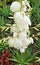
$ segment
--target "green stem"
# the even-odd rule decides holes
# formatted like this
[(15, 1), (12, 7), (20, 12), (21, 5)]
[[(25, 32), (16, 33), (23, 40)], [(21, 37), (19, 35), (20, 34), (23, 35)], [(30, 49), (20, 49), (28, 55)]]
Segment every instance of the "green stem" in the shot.
[(19, 10), (22, 10), (22, 0), (20, 0), (21, 5), (21, 9)]

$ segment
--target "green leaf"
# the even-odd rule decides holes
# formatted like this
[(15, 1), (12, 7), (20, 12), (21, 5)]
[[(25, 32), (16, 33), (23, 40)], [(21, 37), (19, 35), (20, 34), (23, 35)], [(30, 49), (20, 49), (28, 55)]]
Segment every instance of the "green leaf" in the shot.
[(9, 6), (5, 5), (5, 6), (2, 7), (4, 8), (0, 8), (1, 15), (6, 16), (4, 17), (8, 17), (10, 12)]
[(4, 21), (4, 17), (2, 16), (0, 16), (0, 26), (3, 26), (5, 22)]
[(4, 2), (0, 1), (0, 6), (3, 6), (3, 3)]

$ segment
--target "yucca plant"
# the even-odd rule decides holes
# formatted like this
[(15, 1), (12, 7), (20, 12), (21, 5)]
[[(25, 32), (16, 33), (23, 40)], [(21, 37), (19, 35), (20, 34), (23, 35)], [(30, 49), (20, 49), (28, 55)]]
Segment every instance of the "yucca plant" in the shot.
[[(30, 36), (32, 36), (34, 38), (34, 44), (33, 45), (29, 45), (29, 47), (25, 50), (25, 53), (20, 53), (20, 51), (16, 49), (13, 48), (10, 48), (7, 43), (8, 42), (8, 39), (7, 39), (7, 42), (4, 42), (4, 37), (5, 39), (10, 36), (12, 37), (12, 34), (10, 33), (10, 27), (14, 23), (14, 20), (13, 19), (10, 19), (10, 16), (12, 16), (12, 15), (10, 15), (11, 12), (10, 12), (10, 4), (12, 1), (16, 1), (16, 0), (13, 0), (11, 1), (11, 0), (4, 0), (4, 1), (0, 1), (0, 40), (1, 42), (0, 42), (0, 55), (6, 49), (9, 50), (9, 53), (11, 53), (12, 57), (10, 58), (6, 58), (13, 63), (11, 65), (30, 65), (30, 64), (40, 65), (40, 0), (28, 0), (32, 8), (31, 14), (30, 14), (31, 16), (30, 17), (32, 22), (32, 26), (30, 27), (30, 30), (31, 30), (31, 35)], [(18, 2), (19, 0), (17, 0)], [(12, 13), (12, 14), (14, 14)], [(21, 0), (20, 0), (21, 1)], [(8, 4), (8, 5), (7, 5)], [(1, 40), (2, 40), (2, 41)]]

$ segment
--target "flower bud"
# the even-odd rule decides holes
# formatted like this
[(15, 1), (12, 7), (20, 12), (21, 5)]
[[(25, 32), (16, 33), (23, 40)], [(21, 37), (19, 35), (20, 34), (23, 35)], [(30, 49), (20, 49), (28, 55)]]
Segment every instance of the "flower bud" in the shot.
[(21, 3), (16, 1), (14, 3), (13, 1), (10, 7), (10, 9), (13, 13), (14, 12), (20, 11), (21, 7)]

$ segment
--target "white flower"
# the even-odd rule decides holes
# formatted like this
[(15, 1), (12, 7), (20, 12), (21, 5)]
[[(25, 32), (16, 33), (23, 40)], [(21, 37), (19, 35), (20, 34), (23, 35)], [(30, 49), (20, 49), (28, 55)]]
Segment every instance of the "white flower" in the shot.
[(13, 34), (13, 37), (17, 37), (18, 35), (17, 31), (16, 33), (15, 31)]
[(22, 47), (20, 50), (21, 53), (24, 53), (25, 51), (24, 47), (23, 49)]
[(25, 24), (24, 23), (24, 28), (28, 33), (29, 27), (29, 26)]
[(19, 24), (23, 22), (23, 17), (21, 12), (16, 12), (14, 15), (14, 19), (15, 23)]
[[(22, 8), (21, 8), (21, 3), (20, 2), (16, 1), (12, 3), (12, 5), (11, 5), (10, 9), (11, 11), (14, 12), (14, 15), (13, 18), (14, 18), (14, 22), (16, 22), (11, 26), (11, 31), (10, 32), (13, 33), (13, 38), (11, 38), (8, 40), (9, 47), (13, 47), (17, 49), (20, 50), (21, 53), (24, 53), (26, 48), (28, 48), (29, 44), (33, 44), (34, 41), (33, 41), (33, 38), (29, 37), (29, 26), (31, 26), (31, 21), (30, 19), (29, 16), (26, 16), (26, 13), (25, 13), (27, 9), (27, 6), (30, 8), (30, 6), (27, 0), (24, 1), (22, 1)], [(26, 6), (26, 5), (28, 5)], [(27, 33), (28, 33), (28, 34)]]
[(23, 13), (25, 12), (16, 12), (14, 15), (14, 20), (16, 24), (19, 31), (22, 31), (24, 29), (24, 25), (23, 20), (25, 14)]
[(27, 9), (26, 5), (23, 9), (23, 10), (25, 13)]
[(10, 32), (13, 33), (14, 32), (18, 32), (18, 28), (17, 28), (16, 24), (13, 24), (11, 27), (11, 28)]
[(19, 36), (21, 40), (24, 40), (27, 36), (27, 35), (26, 31), (22, 31), (24, 32), (20, 32)]
[(21, 31), (23, 31), (24, 27), (23, 24), (19, 24), (18, 26), (18, 30)]
[(13, 47), (14, 43), (14, 39), (12, 38), (11, 37), (8, 41), (9, 47)]
[(29, 37), (31, 38), (29, 38), (31, 44), (32, 43), (33, 44), (34, 43), (33, 38)]
[(25, 4), (30, 8), (30, 5), (28, 1), (26, 0), (25, 0)]
[(25, 49), (29, 46), (30, 42), (28, 38), (26, 38), (22, 40), (22, 48), (26, 48)]
[(28, 16), (24, 16), (24, 22), (25, 26), (30, 25), (31, 27), (31, 21), (29, 17)]
[(30, 38), (26, 38), (26, 40), (24, 42), (26, 46), (26, 47), (30, 46), (28, 45), (32, 43), (33, 45), (33, 38), (29, 37)]
[(15, 38), (14, 48), (20, 49), (22, 46), (22, 42), (19, 38)]
[(14, 2), (13, 1), (10, 7), (10, 10), (13, 12), (20, 11), (21, 5), (21, 3), (17, 1)]
[(28, 24), (29, 25), (31, 25), (31, 21), (30, 21), (29, 17), (25, 16), (25, 14), (22, 10), (21, 12), (16, 12), (14, 15), (14, 20), (18, 27), (18, 30), (22, 31), (24, 29), (28, 30), (29, 28)]
[(22, 9), (25, 13), (27, 9), (26, 3), (25, 5), (25, 1), (22, 1)]
[(22, 48), (26, 48), (24, 49), (28, 48), (29, 44), (31, 44), (32, 43), (33, 45), (33, 41), (32, 38), (24, 38), (26, 39), (22, 40)]
[(30, 44), (31, 44), (29, 39), (27, 37), (26, 40), (24, 42), (26, 46), (26, 49), (29, 45)]

